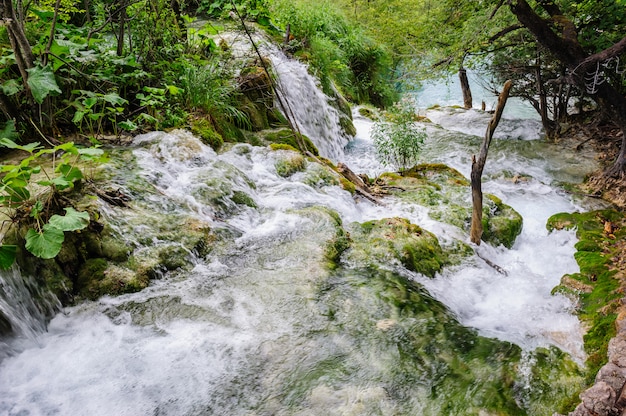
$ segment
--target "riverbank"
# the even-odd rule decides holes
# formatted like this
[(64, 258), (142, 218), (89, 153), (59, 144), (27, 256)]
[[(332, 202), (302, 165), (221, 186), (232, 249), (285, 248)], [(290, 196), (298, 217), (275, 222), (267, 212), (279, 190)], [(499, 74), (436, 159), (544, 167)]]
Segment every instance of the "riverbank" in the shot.
[[(605, 267), (610, 274), (613, 290), (602, 299), (603, 305), (597, 309), (607, 315), (614, 314), (613, 328), (608, 327), (606, 334), (615, 331), (606, 348), (606, 362), (596, 374), (593, 385), (580, 394), (580, 402), (574, 411), (567, 414), (571, 416), (614, 415), (623, 415), (626, 409), (626, 296), (626, 241), (620, 237), (622, 228), (626, 226), (623, 215), (621, 220), (615, 221), (600, 219), (602, 245), (599, 251), (606, 259)], [(621, 137), (619, 129), (611, 126), (600, 126), (590, 130), (582, 128), (571, 128), (564, 137), (565, 146), (574, 146), (581, 151), (587, 146), (595, 151), (602, 168), (592, 173), (580, 187), (582, 192), (602, 199), (614, 205), (617, 211), (623, 211), (626, 207), (626, 177), (608, 177), (602, 173), (617, 156)], [(580, 289), (581, 296), (585, 291)], [(585, 253), (581, 249), (578, 253)], [(564, 280), (570, 277), (565, 275)]]

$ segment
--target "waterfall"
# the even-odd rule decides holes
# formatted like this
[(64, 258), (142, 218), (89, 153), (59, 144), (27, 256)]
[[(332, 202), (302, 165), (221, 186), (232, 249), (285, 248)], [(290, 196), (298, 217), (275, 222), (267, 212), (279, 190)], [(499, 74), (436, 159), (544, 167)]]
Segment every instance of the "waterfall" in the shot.
[[(47, 320), (60, 309), (60, 303), (56, 297), (40, 288), (34, 278), (22, 274), (16, 266), (11, 269), (0, 272), (0, 361), (16, 349), (20, 349), (19, 344), (37, 343), (39, 337), (46, 329)], [(2, 336), (6, 337), (10, 336), (14, 339), (11, 346), (2, 341)], [(16, 344), (15, 339), (21, 340)]]
[(308, 72), (308, 66), (296, 60), (288, 58), (276, 48), (267, 48), (267, 52), (277, 77), (277, 92), (283, 98), (290, 113), (286, 115), (296, 123), (301, 133), (310, 138), (317, 147), (321, 156), (328, 158), (336, 162), (340, 161), (344, 153), (343, 149), (349, 142), (350, 138), (341, 127), (339, 110), (329, 104), (334, 100), (322, 92), (318, 80)]

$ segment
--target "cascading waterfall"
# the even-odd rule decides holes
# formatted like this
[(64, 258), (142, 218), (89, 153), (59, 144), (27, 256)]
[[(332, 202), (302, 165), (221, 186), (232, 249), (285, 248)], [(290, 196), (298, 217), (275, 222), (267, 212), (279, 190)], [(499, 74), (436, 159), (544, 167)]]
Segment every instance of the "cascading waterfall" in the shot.
[[(194, 266), (169, 272), (141, 292), (83, 302), (54, 317), (44, 333), (41, 327), (25, 341), (5, 337), (0, 356), (0, 414), (12, 415), (208, 415), (419, 414), (423, 415), (516, 414), (551, 414), (554, 403), (579, 389), (580, 374), (554, 346), (582, 360), (580, 328), (567, 298), (549, 295), (562, 274), (578, 270), (573, 258), (575, 237), (567, 232), (547, 234), (544, 221), (552, 212), (576, 210), (578, 204), (552, 186), (552, 178), (564, 179), (574, 174), (542, 164), (540, 156), (551, 146), (538, 140), (496, 140), (487, 164), (485, 189), (503, 198), (524, 216), (524, 230), (512, 250), (485, 244), (476, 249), (508, 271), (505, 278), (474, 255), (430, 278), (411, 272), (398, 263), (373, 259), (348, 250), (337, 267), (328, 267), (328, 243), (347, 233), (356, 241), (369, 222), (399, 216), (436, 234), (443, 245), (468, 239), (462, 229), (433, 219), (429, 208), (389, 197), (382, 206), (356, 200), (340, 187), (335, 174), (313, 161), (289, 176), (279, 174), (277, 166), (295, 156), (293, 152), (239, 144), (219, 156), (186, 131), (156, 132), (134, 138), (131, 163), (126, 157), (111, 181), (134, 198), (132, 210), (102, 206), (102, 212), (111, 226), (136, 252), (156, 247), (176, 247), (171, 224), (201, 224), (210, 228), (216, 239), (209, 254), (188, 253)], [(368, 130), (372, 123), (354, 114), (359, 133), (343, 155), (345, 142), (335, 123), (330, 106), (322, 96), (302, 65), (274, 56), (274, 65), (288, 94), (303, 94), (289, 102), (302, 123), (303, 133), (315, 138), (322, 154), (344, 161), (355, 171), (377, 176), (384, 169), (373, 160)], [(458, 131), (429, 125), (423, 158), (427, 162), (445, 162), (467, 174), (470, 157), (481, 138), (468, 134), (482, 118), (479, 114)], [(467, 117), (466, 113), (452, 114), (443, 109), (431, 118)], [(526, 178), (516, 184), (509, 178), (517, 173)], [(332, 123), (332, 133), (322, 133), (327, 123)], [(112, 159), (126, 149), (111, 149)]]
[[(0, 361), (16, 350), (21, 350), (21, 344), (38, 343), (38, 337), (45, 331), (47, 320), (60, 309), (60, 302), (52, 295), (40, 290), (34, 278), (21, 274), (16, 267), (0, 272)], [(3, 341), (1, 335), (12, 334), (11, 346)]]
[(277, 86), (278, 92), (286, 103), (288, 115), (296, 123), (301, 133), (310, 138), (318, 148), (320, 155), (335, 161), (340, 161), (343, 155), (343, 150), (350, 138), (341, 128), (339, 110), (328, 104), (333, 100), (319, 89), (319, 81), (308, 73), (308, 67), (299, 61), (287, 59), (282, 52), (275, 48), (268, 48), (268, 55), (272, 62), (272, 66), (277, 75)]

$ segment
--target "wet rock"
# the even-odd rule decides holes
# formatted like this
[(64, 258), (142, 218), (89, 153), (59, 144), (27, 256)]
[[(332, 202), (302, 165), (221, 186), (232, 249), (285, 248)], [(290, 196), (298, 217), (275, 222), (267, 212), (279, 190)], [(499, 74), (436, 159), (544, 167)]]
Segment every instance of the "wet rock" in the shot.
[(350, 235), (353, 242), (349, 257), (365, 263), (375, 261), (382, 263), (390, 263), (397, 261), (404, 265), (407, 269), (432, 277), (437, 272), (441, 270), (445, 258), (444, 253), (435, 235), (427, 231), (403, 218), (388, 218), (376, 221), (372, 221), (357, 225), (353, 225), (350, 229)]
[(284, 177), (288, 177), (292, 175), (297, 172), (303, 171), (306, 167), (306, 162), (304, 158), (301, 154), (293, 152), (287, 151), (279, 151), (282, 155), (275, 163), (276, 172), (279, 176)]
[(0, 311), (0, 336), (8, 334), (12, 331), (12, 327), (10, 321), (2, 311)]
[(602, 367), (597, 374), (595, 379), (596, 383), (603, 382), (607, 384), (616, 392), (621, 392), (625, 382), (626, 382), (626, 368), (619, 367), (619, 366), (612, 362), (610, 362)]
[[(414, 167), (400, 175), (389, 173), (384, 174), (380, 177), (384, 183), (384, 187), (389, 188), (392, 193), (404, 201), (429, 207), (429, 215), (434, 219), (451, 224), (469, 231), (471, 215), (471, 203), (469, 189), (469, 181), (459, 172), (443, 164), (422, 164)], [(483, 204), (483, 233), (482, 240), (494, 245), (503, 245), (507, 248), (511, 248), (522, 229), (523, 219), (513, 208), (503, 203), (500, 199), (493, 195), (485, 194)]]
[(580, 395), (581, 399), (586, 410), (588, 410), (592, 415), (603, 416), (608, 416), (619, 415), (619, 413), (615, 407), (614, 404), (616, 400), (616, 394), (613, 388), (603, 381), (600, 381)]
[(503, 203), (500, 199), (493, 195), (485, 194), (485, 198), (483, 202), (483, 233), (482, 240), (497, 246), (501, 244), (508, 248), (512, 247), (517, 237), (522, 231), (523, 220), (520, 214), (516, 212), (513, 208)]

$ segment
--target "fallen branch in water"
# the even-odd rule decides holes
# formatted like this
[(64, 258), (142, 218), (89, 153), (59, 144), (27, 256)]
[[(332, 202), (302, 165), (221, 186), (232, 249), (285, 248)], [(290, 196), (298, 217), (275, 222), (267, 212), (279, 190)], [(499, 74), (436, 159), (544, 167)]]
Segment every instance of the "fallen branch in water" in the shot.
[(506, 270), (500, 266), (494, 263), (488, 259), (482, 256), (480, 253), (476, 252), (476, 255), (484, 261), (488, 265), (496, 270), (496, 271), (505, 276), (509, 276)]

